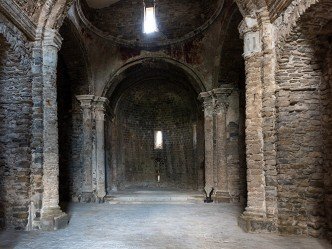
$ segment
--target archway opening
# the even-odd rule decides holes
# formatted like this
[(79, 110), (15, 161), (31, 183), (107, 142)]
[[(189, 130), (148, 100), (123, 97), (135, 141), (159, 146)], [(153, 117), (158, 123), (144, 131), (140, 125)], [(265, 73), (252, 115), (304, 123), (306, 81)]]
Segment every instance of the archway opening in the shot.
[(61, 204), (66, 203), (71, 200), (77, 200), (81, 190), (82, 175), (81, 162), (82, 136), (82, 118), (80, 104), (76, 99), (76, 95), (89, 93), (89, 87), (88, 70), (84, 56), (84, 50), (82, 49), (81, 42), (76, 29), (67, 18), (60, 30), (60, 33), (63, 38), (63, 43), (59, 55), (57, 70), (57, 91), (58, 113), (59, 149), (59, 194)]
[(111, 101), (110, 108), (113, 117), (107, 119), (106, 150), (107, 157), (108, 183), (109, 191), (137, 188), (159, 189), (192, 190), (202, 189), (204, 185), (204, 154), (203, 113), (200, 109), (200, 104), (197, 99), (198, 94), (192, 86), (189, 78), (182, 69), (164, 62), (156, 60), (145, 63), (140, 63), (124, 71), (116, 87), (109, 91), (106, 96)]

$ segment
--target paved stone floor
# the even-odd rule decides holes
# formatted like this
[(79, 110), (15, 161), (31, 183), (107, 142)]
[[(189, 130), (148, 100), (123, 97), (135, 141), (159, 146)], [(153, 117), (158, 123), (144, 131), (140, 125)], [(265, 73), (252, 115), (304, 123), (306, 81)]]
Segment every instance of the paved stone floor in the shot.
[(302, 248), (309, 249), (332, 248), (325, 241), (307, 238), (291, 237), (281, 237), (276, 235), (246, 234), (237, 226), (237, 217), (240, 211), (238, 207), (228, 204), (115, 204), (105, 203), (103, 204), (70, 204), (69, 211), (71, 218), (70, 225), (65, 229), (52, 232), (35, 231), (31, 232), (13, 232), (7, 231), (0, 234), (0, 248), (39, 249), (62, 249), (81, 249), (85, 248), (94, 249), (104, 248), (117, 249), (137, 249), (141, 248), (156, 249), (162, 248), (169, 249), (227, 249), (240, 249), (244, 248), (253, 249), (298, 249)]

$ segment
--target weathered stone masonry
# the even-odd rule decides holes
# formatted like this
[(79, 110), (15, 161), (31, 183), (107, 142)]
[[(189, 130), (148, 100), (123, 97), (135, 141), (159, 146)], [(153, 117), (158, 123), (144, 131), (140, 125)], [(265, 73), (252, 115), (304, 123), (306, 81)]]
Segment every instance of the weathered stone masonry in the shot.
[(278, 172), (278, 210), (279, 232), (285, 233), (308, 234), (312, 236), (321, 236), (326, 228), (331, 230), (331, 221), (330, 217), (331, 209), (331, 179), (329, 154), (331, 154), (331, 139), (330, 135), (331, 123), (331, 115), (330, 111), (331, 101), (331, 87), (328, 76), (323, 76), (331, 69), (328, 61), (330, 48), (329, 33), (324, 31), (329, 24), (322, 13), (331, 10), (331, 3), (323, 1), (319, 4), (313, 5), (299, 21), (285, 40), (278, 48), (278, 69), (276, 78), (278, 86), (277, 104), (278, 112), (277, 120), (278, 128), (277, 154)]
[(0, 227), (10, 227), (20, 229), (24, 229), (27, 223), (30, 193), (30, 173), (31, 151), (30, 145), (31, 139), (31, 135), (30, 131), (32, 119), (31, 80), (30, 70), (31, 66), (31, 48), (25, 36), (4, 17), (0, 15), (0, 94), (0, 198)]
[[(5, 0), (0, 3), (0, 228), (33, 229), (53, 230), (65, 226), (69, 220), (59, 207), (60, 196), (81, 202), (101, 201), (107, 193), (128, 186), (143, 184), (141, 165), (147, 155), (154, 159), (157, 152), (153, 148), (153, 129), (164, 128), (167, 143), (162, 155), (170, 166), (162, 177), (170, 179), (164, 186), (176, 186), (180, 188), (203, 187), (205, 170), (205, 189), (215, 188), (214, 200), (218, 202), (230, 202), (248, 199), (245, 211), (239, 220), (239, 225), (249, 232), (274, 232), (322, 237), (331, 237), (332, 221), (332, 180), (331, 47), (331, 24), (332, 8), (330, 0), (234, 1), (211, 1), (184, 3), (168, 0), (159, 6), (160, 33), (150, 40), (141, 33), (142, 11), (136, 12), (141, 1), (122, 1), (103, 9), (91, 9), (77, 1), (68, 14), (64, 12), (70, 4), (65, 0), (12, 1)], [(139, 96), (132, 95), (119, 104), (120, 110), (113, 101), (137, 83), (143, 84), (147, 72), (164, 70), (163, 82), (181, 83), (188, 81), (203, 101), (204, 109), (196, 118), (190, 117), (182, 124), (170, 114), (157, 117), (166, 126), (139, 123), (139, 113), (144, 113), (148, 108), (134, 112)], [(237, 76), (244, 70), (240, 56), (239, 42), (231, 44), (237, 35), (235, 27), (242, 17), (235, 15), (237, 7), (244, 18), (239, 28), (243, 42), (246, 79), (245, 90)], [(245, 143), (241, 144), (241, 116), (239, 95), (246, 98), (245, 119)], [(132, 75), (117, 72), (135, 62), (146, 65), (149, 70), (141, 71), (140, 66), (133, 67)], [(58, 31), (66, 15), (67, 19), (61, 33), (66, 42), (57, 61), (62, 39)], [(247, 181), (243, 180), (244, 163), (241, 159), (246, 154)], [(149, 158), (150, 175), (153, 179), (153, 160)], [(194, 128), (201, 143), (195, 147)], [(151, 74), (152, 82), (158, 82), (160, 75)], [(169, 132), (167, 124), (178, 128), (177, 132)], [(171, 61), (156, 67), (158, 59)], [(175, 21), (182, 17), (186, 22), (179, 26)], [(180, 67), (190, 71), (190, 76), (182, 73)], [(205, 162), (203, 158), (203, 136), (205, 143)], [(247, 197), (242, 193), (246, 181)], [(196, 108), (195, 104), (186, 103), (187, 107)], [(176, 115), (180, 116), (187, 111), (180, 110)], [(113, 106), (108, 110), (108, 99)], [(163, 107), (164, 114), (170, 110)]]

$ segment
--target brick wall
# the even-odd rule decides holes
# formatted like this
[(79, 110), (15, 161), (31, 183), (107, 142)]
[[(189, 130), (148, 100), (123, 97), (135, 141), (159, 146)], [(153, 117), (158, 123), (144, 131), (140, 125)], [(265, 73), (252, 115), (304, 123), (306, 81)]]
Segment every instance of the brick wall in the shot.
[(0, 119), (0, 228), (4, 226), (11, 228), (22, 229), (26, 226), (28, 218), (30, 176), (31, 151), (30, 147), (31, 139), (31, 117), (32, 109), (31, 86), (30, 70), (31, 56), (28, 43), (20, 32), (9, 24), (6, 19), (0, 16)]

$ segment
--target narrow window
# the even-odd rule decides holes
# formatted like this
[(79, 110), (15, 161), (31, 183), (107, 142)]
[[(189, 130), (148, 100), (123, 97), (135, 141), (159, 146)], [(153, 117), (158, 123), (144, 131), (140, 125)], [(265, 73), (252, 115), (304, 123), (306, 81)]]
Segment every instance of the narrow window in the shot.
[(149, 7), (147, 7), (144, 3), (144, 24), (143, 31), (146, 35), (147, 34), (153, 33), (158, 31), (157, 26), (155, 12), (155, 6)]
[(162, 131), (156, 131), (155, 134), (155, 149), (163, 149), (163, 136)]

